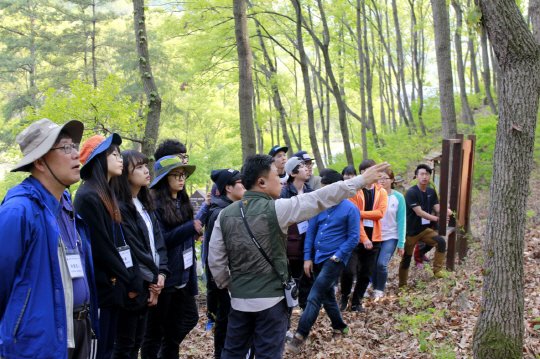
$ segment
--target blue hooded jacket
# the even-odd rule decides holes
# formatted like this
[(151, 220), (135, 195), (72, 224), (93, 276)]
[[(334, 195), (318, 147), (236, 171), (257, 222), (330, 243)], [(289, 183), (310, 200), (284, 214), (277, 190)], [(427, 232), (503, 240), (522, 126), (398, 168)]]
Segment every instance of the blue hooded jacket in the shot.
[[(0, 357), (8, 359), (36, 358), (51, 359), (67, 358), (67, 330), (65, 301), (58, 255), (59, 229), (56, 219), (52, 217), (46, 207), (56, 216), (61, 208), (57, 199), (37, 180), (30, 176), (17, 186), (9, 190), (0, 207), (0, 272), (2, 276), (0, 283)], [(82, 241), (86, 268), (86, 277), (89, 285), (92, 311), (90, 316), (94, 333), (98, 336), (97, 307), (97, 299), (94, 281), (89, 232), (85, 223), (77, 215), (76, 226)], [(69, 202), (69, 195), (66, 190), (63, 195)]]

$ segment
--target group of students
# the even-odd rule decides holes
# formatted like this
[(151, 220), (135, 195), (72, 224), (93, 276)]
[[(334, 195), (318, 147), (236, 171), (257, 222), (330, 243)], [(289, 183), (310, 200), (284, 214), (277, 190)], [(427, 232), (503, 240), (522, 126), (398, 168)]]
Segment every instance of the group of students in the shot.
[[(0, 273), (0, 358), (139, 358), (178, 358), (180, 344), (200, 319), (194, 295), (198, 294), (195, 242), (202, 239), (202, 261), (207, 273), (208, 310), (215, 322), (215, 358), (245, 358), (248, 353), (258, 358), (282, 358), (292, 308), (286, 297), (291, 277), (297, 282), (300, 293), (299, 304), (304, 310), (297, 330), (286, 349), (297, 353), (324, 304), (336, 335), (349, 333), (335, 298), (334, 286), (340, 276), (342, 283), (342, 311), (346, 308), (355, 273), (357, 282), (351, 308), (362, 312), (361, 297), (372, 277), (376, 296), (383, 293), (387, 275), (387, 264), (397, 246), (403, 258), (400, 268), (400, 285), (405, 285), (414, 248), (419, 240), (437, 248), (434, 269), (436, 277), (441, 268), (445, 241), (424, 224), (435, 219), (431, 210), (439, 211), (437, 198), (426, 186), (432, 169), (421, 165), (417, 167), (418, 190), (407, 192), (407, 205), (400, 194), (392, 189), (394, 177), (387, 163), (361, 162), (359, 175), (343, 181), (346, 176), (329, 169), (313, 176), (310, 154), (302, 150), (287, 160), (287, 147), (274, 146), (269, 155), (247, 156), (241, 171), (233, 169), (212, 170), (214, 199), (208, 194), (205, 203), (195, 215), (184, 182), (197, 169), (189, 161), (185, 146), (175, 139), (164, 140), (155, 151), (155, 179), (150, 179), (147, 156), (135, 150), (119, 151), (122, 140), (118, 134), (90, 137), (80, 147), (84, 126), (80, 121), (72, 121), (60, 126), (45, 118), (30, 125), (16, 137), (24, 158), (11, 170), (31, 173), (22, 183), (9, 190), (0, 207)], [(70, 186), (82, 181), (72, 202)], [(407, 207), (407, 237), (402, 216)]]

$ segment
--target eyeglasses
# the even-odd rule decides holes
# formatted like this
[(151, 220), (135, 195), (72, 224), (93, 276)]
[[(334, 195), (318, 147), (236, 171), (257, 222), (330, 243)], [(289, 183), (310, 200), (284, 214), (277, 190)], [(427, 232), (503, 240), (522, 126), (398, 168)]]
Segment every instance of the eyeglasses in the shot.
[(381, 177), (379, 180), (379, 182), (383, 182), (391, 179), (387, 177)]
[(185, 154), (187, 155), (177, 155), (177, 157), (179, 157), (182, 161), (186, 160), (184, 161), (189, 161), (189, 155)]
[(72, 151), (72, 149), (75, 149), (78, 153), (79, 149), (79, 143), (73, 143), (71, 144), (65, 144), (65, 145), (54, 148), (51, 148), (51, 150), (59, 149), (63, 149), (65, 153), (66, 154), (70, 154)]
[(114, 152), (109, 155), (111, 155), (115, 157), (118, 162), (122, 161), (123, 159), (122, 155), (119, 153)]
[(313, 167), (313, 164), (311, 162), (307, 163), (306, 162), (304, 163), (306, 167)]
[(187, 178), (187, 174), (184, 172), (180, 173), (176, 173), (167, 175), (169, 176), (173, 176), (176, 180), (186, 179)]

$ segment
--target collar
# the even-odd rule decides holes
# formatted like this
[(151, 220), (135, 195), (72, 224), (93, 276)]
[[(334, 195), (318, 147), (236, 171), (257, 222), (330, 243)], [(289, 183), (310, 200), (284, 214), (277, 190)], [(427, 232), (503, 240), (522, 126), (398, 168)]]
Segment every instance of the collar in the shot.
[(244, 193), (243, 199), (250, 198), (262, 198), (270, 200), (274, 200), (270, 196), (264, 193), (256, 191), (251, 191), (249, 190)]
[[(61, 208), (60, 203), (38, 180), (31, 176), (29, 176), (26, 180), (30, 182), (30, 183), (38, 193), (39, 199), (43, 204), (47, 206), (54, 215), (57, 216), (60, 209)], [(66, 194), (64, 193), (63, 197)]]

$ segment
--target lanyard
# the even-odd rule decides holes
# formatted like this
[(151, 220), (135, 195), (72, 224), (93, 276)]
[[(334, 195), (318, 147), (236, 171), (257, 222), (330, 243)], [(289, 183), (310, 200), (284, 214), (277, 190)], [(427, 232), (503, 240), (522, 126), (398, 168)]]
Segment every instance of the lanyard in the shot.
[[(429, 213), (430, 203), (428, 192), (428, 190), (426, 187), (427, 203), (428, 205), (425, 211), (427, 213)], [(417, 184), (417, 188), (420, 193), (421, 197), (422, 205), (422, 210), (424, 210), (423, 192), (421, 190)]]
[[(121, 224), (119, 224), (119, 226), (121, 233), (123, 241), (125, 246), (127, 246), (127, 244), (125, 240)], [(115, 231), (114, 226), (115, 228), (115, 223), (113, 220), (113, 243), (116, 248), (115, 235)]]

